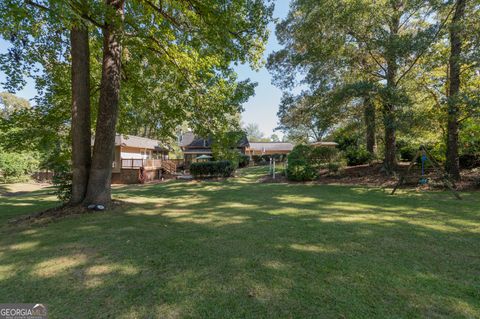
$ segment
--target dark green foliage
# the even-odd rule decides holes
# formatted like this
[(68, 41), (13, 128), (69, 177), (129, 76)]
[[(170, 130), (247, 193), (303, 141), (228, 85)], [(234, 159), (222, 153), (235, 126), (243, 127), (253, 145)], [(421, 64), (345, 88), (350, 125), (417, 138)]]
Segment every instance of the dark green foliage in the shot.
[(406, 146), (399, 147), (400, 157), (401, 160), (404, 161), (412, 161), (416, 154), (418, 150), (418, 147), (415, 147), (410, 145), (406, 145)]
[(39, 162), (37, 158), (30, 153), (25, 153), (5, 152), (0, 149), (0, 183), (9, 183), (25, 181), (29, 179), (31, 174), (38, 169)]
[(462, 154), (464, 155), (460, 155), (459, 160), (460, 167), (463, 169), (471, 169), (473, 168), (480, 167), (480, 154)]
[(372, 156), (371, 155), (365, 148), (361, 147), (348, 147), (344, 153), (347, 160), (347, 165), (350, 166), (362, 165), (367, 163), (371, 161), (372, 160)]
[(304, 159), (293, 159), (289, 160), (287, 170), (287, 178), (294, 181), (308, 181), (315, 180), (318, 176), (317, 169), (314, 168), (308, 160)]
[(360, 143), (361, 136), (360, 135), (357, 131), (358, 130), (351, 125), (349, 126), (344, 128), (340, 128), (336, 130), (333, 134), (334, 141), (338, 144), (338, 149), (342, 151), (346, 151), (349, 148), (353, 147), (357, 147)]
[(206, 162), (192, 163), (190, 166), (190, 173), (196, 178), (206, 178), (225, 177), (231, 177), (235, 169), (233, 163), (230, 161), (209, 161), (211, 162)]
[(242, 154), (239, 158), (239, 167), (242, 168), (247, 167), (249, 165), (250, 161), (250, 157), (246, 155)]
[(341, 167), (341, 163), (339, 159), (339, 154), (338, 150), (334, 148), (320, 147), (318, 148), (307, 145), (297, 145), (288, 156), (287, 176), (290, 180), (301, 181), (315, 180), (318, 176), (318, 172), (320, 168), (326, 168), (334, 172), (338, 171)]
[(72, 191), (72, 174), (69, 167), (63, 167), (63, 169), (59, 169), (54, 172), (52, 182), (55, 187), (55, 193), (60, 201), (64, 202), (68, 202), (70, 200)]
[(347, 166), (352, 166), (365, 164), (369, 162), (373, 159), (372, 155), (367, 151), (362, 140), (362, 137), (354, 127), (354, 125), (352, 125), (336, 130), (333, 135), (334, 141), (338, 144), (338, 148), (342, 151), (347, 161)]
[(330, 173), (337, 173), (342, 167), (342, 163), (340, 162), (332, 162), (327, 164), (327, 168)]
[(45, 164), (48, 168), (54, 172), (52, 182), (55, 187), (55, 193), (59, 200), (64, 202), (68, 202), (71, 198), (72, 186), (72, 179), (71, 162), (70, 160), (71, 154), (68, 152), (57, 147)]
[(472, 119), (465, 122), (462, 131), (460, 135), (460, 154), (459, 161), (460, 167), (468, 169), (480, 166), (480, 119)]
[(300, 144), (295, 146), (288, 156), (288, 160), (290, 161), (294, 159), (303, 159), (310, 158), (312, 153), (313, 147), (304, 144)]
[(229, 131), (216, 134), (213, 138), (212, 145), (212, 150), (213, 156), (216, 160), (223, 161), (230, 161), (235, 168), (239, 167), (242, 154), (240, 153), (238, 148), (239, 146), (245, 138), (245, 133), (242, 131)]
[(321, 165), (327, 163), (331, 163), (338, 160), (339, 158), (339, 152), (336, 148), (328, 147), (316, 147), (311, 150), (311, 152), (310, 156), (316, 165)]
[(254, 155), (253, 154), (252, 159), (255, 165), (268, 165), (269, 161), (265, 156), (259, 155)]

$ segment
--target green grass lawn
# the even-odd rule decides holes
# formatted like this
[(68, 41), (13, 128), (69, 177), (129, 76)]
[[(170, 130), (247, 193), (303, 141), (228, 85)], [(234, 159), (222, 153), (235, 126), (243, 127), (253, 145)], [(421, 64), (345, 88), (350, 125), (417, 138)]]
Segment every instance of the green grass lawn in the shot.
[(111, 212), (69, 217), (49, 224), (26, 227), (6, 225), (7, 219), (54, 205), (54, 199), (47, 188), (12, 197), (0, 197), (0, 302), (40, 302), (48, 305), (51, 318), (414, 318), (480, 318), (480, 197), (478, 193), (463, 194), (464, 201), (457, 201), (448, 193), (400, 192), (396, 197), (381, 189), (343, 186), (256, 183), (257, 178), (265, 171), (261, 168), (244, 170), (242, 177), (223, 182), (171, 182), (155, 185), (119, 187), (114, 190), (115, 197), (133, 203), (121, 209)]

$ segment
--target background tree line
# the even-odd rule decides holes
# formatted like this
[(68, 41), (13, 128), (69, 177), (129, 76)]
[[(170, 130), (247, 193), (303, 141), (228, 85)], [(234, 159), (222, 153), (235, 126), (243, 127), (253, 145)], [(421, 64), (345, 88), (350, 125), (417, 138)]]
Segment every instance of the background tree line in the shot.
[(269, 56), (268, 66), (274, 78), (274, 83), (285, 91), (278, 115), (280, 119), (280, 130), (300, 141), (329, 139), (353, 140), (373, 156), (381, 154), (386, 172), (392, 172), (402, 149), (404, 153), (425, 143), (443, 161), (448, 172), (455, 179), (460, 178), (459, 155), (479, 156), (480, 76), (480, 3), (472, 0), (387, 0), (377, 1), (355, 0), (293, 0), (288, 16), (277, 25), (276, 33), (283, 48)]

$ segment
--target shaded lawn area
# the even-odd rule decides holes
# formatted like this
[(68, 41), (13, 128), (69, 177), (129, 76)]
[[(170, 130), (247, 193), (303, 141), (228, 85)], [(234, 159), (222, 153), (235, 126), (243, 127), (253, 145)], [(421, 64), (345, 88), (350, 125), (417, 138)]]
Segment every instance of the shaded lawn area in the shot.
[(17, 184), (0, 184), (0, 225), (4, 225), (10, 219), (27, 214), (41, 211), (53, 207), (57, 205), (53, 187), (44, 187), (46, 185), (26, 183), (19, 183)]
[(256, 168), (243, 171), (243, 177), (223, 182), (172, 182), (155, 185), (122, 187), (115, 190), (115, 197), (133, 203), (119, 211), (70, 217), (53, 223), (28, 227), (5, 226), (6, 219), (52, 205), (53, 198), (41, 190), (21, 197), (0, 197), (1, 222), (0, 259), (0, 302), (40, 302), (48, 305), (51, 318), (349, 318), (423, 317), (434, 318), (480, 318), (480, 201), (478, 193), (463, 194), (464, 200), (459, 202), (446, 193), (427, 193), (403, 192), (394, 197), (379, 189), (372, 188), (324, 185), (264, 184), (255, 182), (265, 170)]

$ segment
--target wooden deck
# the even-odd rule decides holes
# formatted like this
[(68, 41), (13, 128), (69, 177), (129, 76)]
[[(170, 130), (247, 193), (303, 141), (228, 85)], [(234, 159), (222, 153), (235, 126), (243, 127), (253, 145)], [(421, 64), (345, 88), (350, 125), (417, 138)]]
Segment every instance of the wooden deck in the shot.
[(177, 168), (177, 164), (175, 161), (159, 159), (121, 159), (121, 169), (138, 169), (143, 168), (148, 170), (151, 169), (162, 169), (166, 172), (172, 174), (176, 173)]

